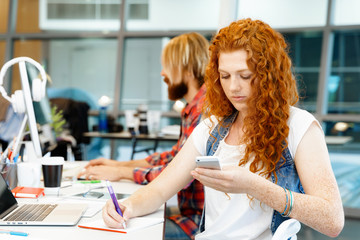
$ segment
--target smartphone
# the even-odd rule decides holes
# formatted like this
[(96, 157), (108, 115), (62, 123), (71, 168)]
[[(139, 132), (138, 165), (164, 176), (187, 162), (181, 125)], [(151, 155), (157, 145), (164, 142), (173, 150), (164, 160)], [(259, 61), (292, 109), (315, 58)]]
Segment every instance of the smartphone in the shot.
[(197, 168), (198, 167), (213, 169), (221, 170), (221, 167), (219, 159), (217, 156), (198, 156), (195, 161), (196, 161)]

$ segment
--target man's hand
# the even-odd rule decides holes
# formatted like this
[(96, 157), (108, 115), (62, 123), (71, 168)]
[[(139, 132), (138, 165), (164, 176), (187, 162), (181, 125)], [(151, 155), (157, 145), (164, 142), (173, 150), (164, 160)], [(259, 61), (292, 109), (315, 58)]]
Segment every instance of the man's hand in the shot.
[(93, 180), (97, 179), (113, 181), (118, 181), (122, 179), (128, 179), (133, 181), (134, 179), (133, 174), (133, 170), (137, 167), (145, 167), (143, 168), (153, 167), (144, 159), (128, 161), (118, 161), (102, 158), (92, 160), (85, 166), (83, 170), (78, 173), (77, 178), (83, 178)]
[(103, 158), (99, 158), (89, 161), (89, 163), (84, 167), (86, 168), (92, 166), (102, 165), (109, 166), (125, 166), (126, 164), (126, 162), (121, 162), (114, 160)]
[[(77, 176), (77, 178), (94, 179), (104, 179), (116, 181), (114, 180), (120, 180), (121, 178), (119, 175), (118, 177), (116, 171), (117, 168), (122, 166), (126, 166), (126, 162), (120, 162), (113, 160), (102, 158), (98, 158), (100, 159), (91, 160), (84, 168)], [(109, 178), (105, 178), (108, 174)]]
[(85, 168), (78, 174), (78, 178), (80, 177), (91, 180), (97, 180), (97, 179), (101, 180), (118, 181), (122, 179), (126, 179), (133, 180), (133, 167), (118, 167), (102, 165), (98, 165), (94, 166), (90, 166), (86, 168)]

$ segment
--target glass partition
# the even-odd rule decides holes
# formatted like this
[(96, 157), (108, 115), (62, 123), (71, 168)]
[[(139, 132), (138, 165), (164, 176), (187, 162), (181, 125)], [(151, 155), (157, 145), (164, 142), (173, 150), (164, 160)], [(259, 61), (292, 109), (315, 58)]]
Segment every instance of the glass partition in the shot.
[(360, 35), (360, 31), (353, 31), (349, 32), (339, 32), (335, 33), (334, 46), (332, 61), (331, 74), (328, 85), (328, 113), (360, 113), (360, 97), (359, 93), (360, 85), (360, 43), (359, 39)]
[[(115, 39), (73, 39), (62, 40), (57, 40), (44, 41), (38, 40), (27, 40), (15, 41), (14, 50), (14, 57), (22, 56), (26, 56), (30, 57), (44, 65), (45, 69), (51, 78), (52, 82), (47, 84), (50, 97), (55, 96), (68, 97), (77, 100), (87, 102), (92, 109), (97, 109), (97, 101), (102, 95), (106, 95), (112, 99), (114, 98), (114, 93), (116, 66), (117, 43)], [(19, 76), (18, 71), (13, 68), (13, 75), (12, 90), (20, 88)]]
[(285, 38), (289, 46), (289, 54), (293, 62), (296, 77), (298, 84), (300, 99), (299, 103), (301, 107), (311, 112), (316, 112), (316, 104), (318, 87), (318, 83), (320, 68), (321, 47), (322, 41), (322, 36), (321, 32), (304, 32), (302, 33), (284, 33)]
[(161, 54), (163, 43), (167, 39), (159, 38), (130, 38), (125, 40), (124, 48), (123, 69), (123, 74), (121, 90), (120, 109), (124, 110), (127, 109), (136, 109), (139, 104), (147, 104), (150, 109), (167, 111), (171, 110), (171, 102), (168, 98), (166, 85), (162, 80), (160, 73), (162, 68), (161, 65)]
[[(53, 80), (51, 87), (59, 90), (74, 91), (89, 100), (87, 101), (92, 109), (97, 109), (97, 102), (100, 97), (104, 95), (114, 99), (117, 49), (117, 41), (113, 39), (70, 39), (68, 40), (52, 40), (48, 42), (48, 70)], [(76, 98), (75, 92), (73, 97), (77, 100), (82, 100)]]

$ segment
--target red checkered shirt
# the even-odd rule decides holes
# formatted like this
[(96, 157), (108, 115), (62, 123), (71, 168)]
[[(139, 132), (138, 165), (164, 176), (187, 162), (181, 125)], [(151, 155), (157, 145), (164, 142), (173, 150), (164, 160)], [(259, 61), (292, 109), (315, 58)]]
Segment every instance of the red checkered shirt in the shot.
[[(146, 161), (155, 167), (149, 168), (135, 168), (133, 174), (135, 182), (139, 184), (146, 184), (156, 178), (161, 172), (171, 161), (181, 148), (201, 119), (201, 110), (205, 97), (205, 85), (203, 85), (192, 101), (186, 105), (181, 114), (181, 133), (178, 142), (173, 146), (171, 151), (167, 151), (162, 153), (155, 153), (147, 157)], [(180, 214), (171, 216), (169, 218), (180, 226), (187, 235), (193, 239), (198, 230), (199, 223), (203, 209), (204, 199), (203, 185), (196, 180), (194, 180), (185, 188), (180, 191), (177, 195)]]

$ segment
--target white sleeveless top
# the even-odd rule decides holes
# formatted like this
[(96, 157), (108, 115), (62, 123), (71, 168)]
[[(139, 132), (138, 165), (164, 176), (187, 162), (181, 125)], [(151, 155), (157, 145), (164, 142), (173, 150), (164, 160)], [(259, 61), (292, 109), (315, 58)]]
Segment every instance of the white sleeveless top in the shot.
[[(208, 187), (204, 187), (206, 211), (205, 209), (205, 231), (195, 236), (196, 240), (211, 239), (256, 239), (267, 240), (272, 238), (270, 227), (273, 213), (273, 209), (255, 199), (251, 201), (246, 194), (228, 194), (230, 199), (224, 193)], [(288, 146), (293, 159), (298, 145), (312, 122), (318, 122), (311, 114), (306, 111), (295, 107), (291, 107), (290, 112), (290, 117), (288, 121), (289, 128)], [(241, 145), (237, 146), (229, 145), (222, 139), (214, 155), (219, 157), (222, 166), (237, 166), (239, 161), (244, 155), (245, 145)], [(201, 155), (206, 155), (206, 144), (209, 137), (209, 129), (211, 124), (209, 119), (204, 119), (194, 130), (189, 139), (195, 146), (198, 151)], [(250, 161), (243, 167), (249, 168)], [(217, 123), (216, 119), (212, 118), (213, 122)]]

